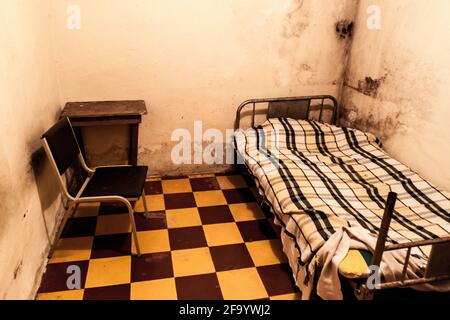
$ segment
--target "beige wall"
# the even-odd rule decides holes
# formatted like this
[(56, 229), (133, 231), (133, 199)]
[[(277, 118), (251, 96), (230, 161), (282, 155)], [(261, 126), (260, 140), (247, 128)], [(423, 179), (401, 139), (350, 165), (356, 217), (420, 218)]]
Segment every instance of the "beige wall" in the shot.
[[(379, 0), (375, 2), (381, 5), (382, 19), (381, 30), (370, 30), (366, 28), (367, 8), (373, 1), (362, 0), (359, 7), (358, 18), (352, 48), (346, 86), (343, 93), (344, 110), (342, 124), (352, 126), (378, 134), (384, 141), (386, 149), (396, 158), (407, 164), (423, 176), (446, 190), (450, 190), (450, 171), (448, 167), (450, 160), (450, 111), (449, 104), (450, 80), (450, 29), (448, 25), (448, 15), (450, 11), (450, 1), (444, 0), (425, 1), (421, 0)], [(367, 90), (366, 77), (372, 78), (379, 86), (378, 90)]]
[[(221, 1), (201, 0), (179, 0), (175, 1), (155, 0), (80, 0), (74, 1), (54, 0), (55, 33), (58, 73), (61, 90), (61, 102), (77, 100), (145, 99), (149, 108), (149, 115), (145, 117), (140, 136), (139, 158), (141, 163), (150, 165), (150, 174), (174, 174), (218, 170), (211, 166), (174, 166), (170, 160), (171, 149), (175, 144), (170, 141), (172, 131), (178, 127), (193, 130), (194, 120), (203, 120), (203, 129), (216, 128), (223, 130), (233, 127), (236, 106), (246, 98), (310, 94), (337, 94), (344, 69), (346, 47), (350, 41), (337, 37), (335, 30), (336, 21), (344, 19), (352, 19), (357, 0), (225, 0)], [(74, 2), (81, 7), (81, 30), (67, 30), (66, 25), (66, 7)], [(117, 141), (108, 146), (102, 142), (101, 152), (92, 158), (109, 159), (112, 155), (121, 159)], [(120, 132), (111, 133), (111, 140), (119, 140)]]
[(59, 217), (61, 203), (54, 183), (55, 181), (44, 155), (39, 151), (40, 145), (39, 137), (55, 120), (59, 107), (59, 99), (53, 58), (49, 17), (50, 1), (12, 0), (1, 0), (0, 5), (0, 89), (0, 126), (2, 130), (0, 138), (0, 299), (17, 299), (32, 298), (38, 284), (39, 277), (45, 264), (49, 241), (53, 235), (56, 223)]

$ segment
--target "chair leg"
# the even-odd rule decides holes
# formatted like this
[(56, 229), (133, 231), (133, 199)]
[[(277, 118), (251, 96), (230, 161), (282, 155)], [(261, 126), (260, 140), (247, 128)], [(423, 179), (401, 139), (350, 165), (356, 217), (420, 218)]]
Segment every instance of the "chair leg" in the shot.
[(126, 203), (128, 210), (132, 227), (132, 231), (135, 243), (137, 255), (138, 257), (142, 255), (141, 254), (139, 243), (138, 241), (137, 230), (134, 215), (134, 211), (129, 201), (126, 202)]

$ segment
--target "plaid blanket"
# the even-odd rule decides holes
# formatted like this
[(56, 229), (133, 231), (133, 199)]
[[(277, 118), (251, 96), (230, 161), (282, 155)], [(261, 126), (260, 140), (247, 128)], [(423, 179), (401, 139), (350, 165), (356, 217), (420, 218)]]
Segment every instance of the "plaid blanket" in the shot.
[[(295, 246), (298, 254), (297, 277), (302, 274), (305, 279), (296, 279), (300, 286), (308, 284), (310, 276), (308, 267), (318, 252), (337, 231), (350, 228), (364, 230), (371, 238), (376, 239), (381, 222), (388, 193), (392, 191), (398, 193), (398, 199), (387, 241), (392, 244), (450, 236), (450, 195), (440, 191), (406, 166), (395, 160), (382, 150), (380, 141), (373, 135), (356, 130), (309, 121), (280, 118), (267, 120), (263, 125), (236, 133), (236, 147), (245, 164), (257, 179), (261, 191), (273, 208), (274, 212), (291, 238), (295, 238)], [(415, 248), (412, 253), (411, 264), (416, 266), (416, 271), (424, 267), (430, 248)]]

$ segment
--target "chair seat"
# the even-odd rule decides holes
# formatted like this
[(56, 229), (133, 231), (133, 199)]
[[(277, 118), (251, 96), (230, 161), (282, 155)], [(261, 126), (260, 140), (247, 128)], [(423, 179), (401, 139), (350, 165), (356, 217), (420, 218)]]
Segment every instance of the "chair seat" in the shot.
[(97, 168), (95, 172), (81, 196), (84, 197), (109, 196), (121, 196), (125, 198), (139, 198), (142, 194), (146, 179), (148, 168), (147, 166), (124, 166), (120, 167), (115, 167)]

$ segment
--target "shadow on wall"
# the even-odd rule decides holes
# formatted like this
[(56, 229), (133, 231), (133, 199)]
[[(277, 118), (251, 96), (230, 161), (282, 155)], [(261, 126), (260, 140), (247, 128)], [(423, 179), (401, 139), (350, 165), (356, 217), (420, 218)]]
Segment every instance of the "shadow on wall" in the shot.
[(43, 148), (41, 147), (32, 154), (31, 159), (31, 165), (35, 180), (36, 187), (38, 192), (41, 208), (41, 212), (48, 240), (50, 246), (52, 243), (52, 228), (55, 224), (55, 221), (49, 221), (46, 213), (50, 207), (54, 204), (54, 202), (59, 200), (60, 191), (58, 185), (58, 183), (50, 163)]

